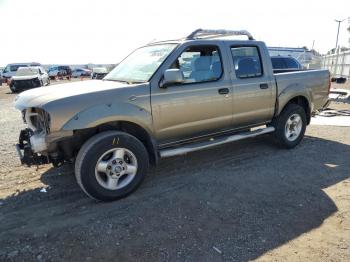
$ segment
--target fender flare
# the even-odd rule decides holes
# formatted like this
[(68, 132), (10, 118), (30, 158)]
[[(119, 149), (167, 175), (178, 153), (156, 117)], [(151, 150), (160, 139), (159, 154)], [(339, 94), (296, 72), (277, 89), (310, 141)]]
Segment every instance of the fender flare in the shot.
[(103, 124), (110, 122), (122, 121), (126, 121), (134, 123), (140, 126), (144, 129), (151, 135), (152, 133), (152, 116), (150, 111), (149, 113), (146, 109), (127, 103), (118, 103), (118, 105), (114, 104), (108, 104), (98, 105), (87, 109), (76, 114), (62, 126), (61, 130), (66, 131), (70, 130), (71, 131), (76, 130), (96, 127)]
[(310, 111), (311, 113), (313, 108), (312, 97), (312, 92), (304, 85), (299, 83), (295, 83), (286, 87), (278, 96), (277, 102), (278, 102), (276, 113), (276, 116), (280, 114), (286, 105), (292, 100), (297, 97), (302, 97), (306, 99), (307, 100)]

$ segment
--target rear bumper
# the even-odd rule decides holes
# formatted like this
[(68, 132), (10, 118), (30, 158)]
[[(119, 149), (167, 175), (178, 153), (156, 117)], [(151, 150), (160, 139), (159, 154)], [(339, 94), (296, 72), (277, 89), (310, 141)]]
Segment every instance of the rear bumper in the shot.
[(33, 134), (33, 133), (30, 129), (26, 128), (26, 129), (21, 130), (19, 138), (19, 143), (15, 145), (15, 147), (21, 162), (21, 164), (29, 166), (36, 165), (41, 165), (50, 163), (50, 160), (48, 156), (43, 155), (36, 153), (32, 150), (32, 147), (30, 142), (30, 138)]

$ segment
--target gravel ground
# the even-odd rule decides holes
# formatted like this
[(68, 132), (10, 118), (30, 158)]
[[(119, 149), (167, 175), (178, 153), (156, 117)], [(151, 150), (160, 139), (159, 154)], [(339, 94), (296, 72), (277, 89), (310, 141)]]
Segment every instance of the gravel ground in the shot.
[[(13, 107), (14, 97), (5, 85), (0, 90), (0, 118), (2, 130), (0, 136), (0, 261), (160, 261), (350, 261), (350, 127), (319, 126), (309, 125), (304, 141), (295, 150), (282, 150), (275, 147), (268, 136), (260, 137), (161, 161), (159, 166), (151, 169), (146, 179), (139, 189), (129, 197), (113, 203), (96, 203), (85, 196), (75, 182), (72, 167), (67, 165), (57, 169), (47, 166), (27, 168), (20, 166), (13, 145), (17, 140), (18, 133), (23, 126), (20, 115)], [(338, 109), (350, 109), (350, 104), (331, 103), (331, 107)]]

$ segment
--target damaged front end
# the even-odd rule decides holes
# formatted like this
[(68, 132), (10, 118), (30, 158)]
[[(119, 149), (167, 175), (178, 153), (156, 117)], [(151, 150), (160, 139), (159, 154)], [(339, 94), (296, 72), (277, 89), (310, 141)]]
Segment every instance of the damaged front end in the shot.
[(50, 123), (50, 117), (48, 113), (43, 110), (39, 108), (29, 108), (22, 111), (23, 120), (28, 126), (28, 128), (21, 130), (18, 144), (16, 144), (16, 149), (19, 156), (22, 164), (29, 166), (34, 165), (39, 165), (46, 164), (51, 162), (49, 156), (44, 153), (47, 151), (46, 136), (50, 131), (49, 127)]
[(21, 163), (28, 166), (36, 165), (51, 164), (56, 167), (63, 165), (66, 161), (71, 162), (74, 158), (72, 146), (74, 144), (73, 133), (72, 131), (56, 132), (52, 133), (50, 130), (51, 119), (49, 113), (42, 109), (35, 107), (22, 110), (22, 117), (24, 122), (28, 127), (20, 131), (19, 142), (15, 146), (20, 159)]
[(13, 79), (10, 83), (9, 86), (12, 91), (15, 92), (21, 92), (29, 89), (36, 88), (41, 86), (41, 82), (40, 82), (39, 78), (35, 78), (31, 79), (17, 80)]
[(33, 137), (35, 137), (35, 136), (32, 130), (28, 128), (21, 130), (19, 138), (19, 142), (20, 143), (16, 144), (16, 149), (20, 159), (21, 163), (27, 165), (27, 166), (47, 164), (51, 162), (48, 156), (38, 153), (34, 152), (32, 147), (31, 140), (33, 141)]

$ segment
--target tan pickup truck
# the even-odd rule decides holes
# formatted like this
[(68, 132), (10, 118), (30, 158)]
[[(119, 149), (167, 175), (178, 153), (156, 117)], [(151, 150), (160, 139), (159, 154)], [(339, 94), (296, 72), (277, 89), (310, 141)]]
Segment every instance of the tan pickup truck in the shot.
[[(20, 94), (16, 99), (16, 107), (21, 111), (28, 128), (21, 131), (19, 141), (16, 147), (23, 164), (34, 165), (51, 163), (55, 166), (59, 166), (66, 162), (74, 162), (77, 181), (87, 195), (97, 200), (110, 201), (126, 196), (139, 186), (146, 174), (149, 164), (156, 164), (161, 158), (184, 154), (238, 140), (269, 133), (274, 136), (279, 145), (286, 148), (292, 148), (300, 143), (313, 112), (322, 108), (327, 101), (330, 85), (328, 70), (302, 70), (277, 74), (273, 72), (270, 56), (264, 43), (256, 40), (246, 31), (208, 30), (199, 29), (182, 39), (158, 42), (139, 48), (128, 56), (102, 80), (70, 83), (26, 91)], [(232, 40), (232, 36), (247, 36), (249, 40)]]

